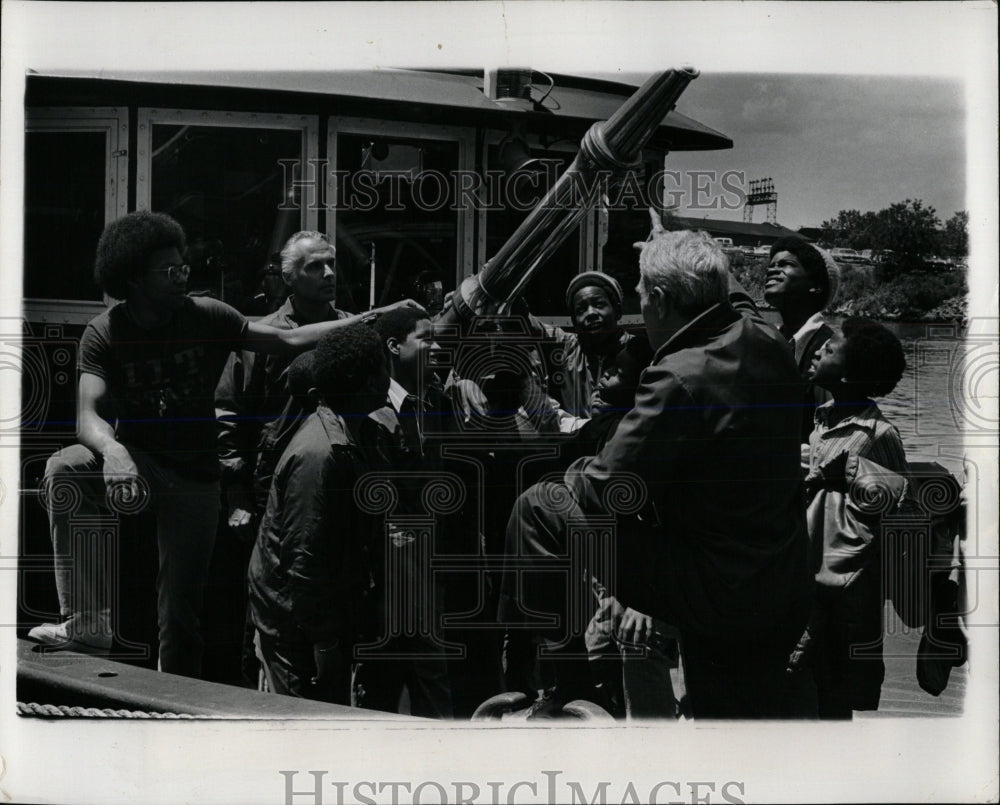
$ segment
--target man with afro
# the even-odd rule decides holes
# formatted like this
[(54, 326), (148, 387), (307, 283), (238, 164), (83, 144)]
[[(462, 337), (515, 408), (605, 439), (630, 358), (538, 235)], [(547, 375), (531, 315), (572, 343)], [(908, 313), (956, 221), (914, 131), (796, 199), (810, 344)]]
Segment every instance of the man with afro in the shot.
[(191, 297), (186, 292), (190, 268), (184, 261), (187, 244), (183, 228), (167, 214), (138, 210), (107, 225), (98, 243), (94, 272), (97, 283), (108, 296), (122, 300), (89, 322), (80, 342), (77, 432), (78, 444), (59, 451), (49, 459), (43, 481), (55, 558), (55, 579), (62, 621), (32, 628), (29, 637), (50, 647), (107, 654), (112, 645), (113, 627), (102, 569), (107, 548), (98, 538), (75, 539), (74, 519), (99, 516), (102, 507), (133, 513), (146, 508), (155, 514), (159, 567), (156, 584), (159, 636), (159, 669), (196, 678), (201, 672), (203, 644), (199, 629), (202, 601), (214, 544), (220, 496), (213, 393), (230, 351), (248, 348), (262, 353), (291, 355), (315, 345), (325, 333), (351, 324), (351, 319), (327, 321), (285, 330), (249, 321), (233, 308), (211, 297)]

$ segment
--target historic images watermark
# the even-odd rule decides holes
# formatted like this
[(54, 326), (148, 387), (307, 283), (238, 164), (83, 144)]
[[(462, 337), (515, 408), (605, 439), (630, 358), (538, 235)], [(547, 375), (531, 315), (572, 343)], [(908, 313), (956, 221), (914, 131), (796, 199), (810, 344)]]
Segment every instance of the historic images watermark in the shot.
[(327, 778), (327, 770), (280, 770), (284, 798), (280, 801), (282, 805), (375, 805), (379, 803), (434, 803), (438, 805), (500, 805), (504, 803), (568, 803), (572, 805), (619, 805), (647, 803), (651, 805), (694, 805), (716, 803), (743, 804), (746, 793), (743, 781), (689, 781), (667, 780), (638, 785), (631, 781), (584, 783), (566, 778), (561, 770), (540, 770), (538, 778), (509, 781), (468, 780), (438, 781), (339, 780)]
[(739, 210), (747, 199), (747, 179), (744, 171), (646, 169), (638, 166), (618, 174), (605, 170), (591, 172), (586, 180), (574, 173), (562, 193), (548, 196), (559, 180), (564, 163), (554, 159), (538, 159), (533, 169), (513, 171), (437, 170), (331, 170), (326, 159), (298, 160), (280, 160), (286, 195), (278, 209), (338, 209), (356, 212), (420, 210), (424, 212), (457, 211), (464, 209), (529, 212), (544, 198), (544, 206), (569, 209), (600, 202), (608, 211), (644, 210), (652, 206), (693, 210)]

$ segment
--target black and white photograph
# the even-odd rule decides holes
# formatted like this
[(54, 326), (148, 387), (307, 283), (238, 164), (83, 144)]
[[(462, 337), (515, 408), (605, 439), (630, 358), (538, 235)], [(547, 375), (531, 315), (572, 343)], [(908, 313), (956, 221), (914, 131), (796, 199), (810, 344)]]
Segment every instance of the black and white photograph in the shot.
[(23, 803), (504, 803), (997, 802), (1000, 796), (998, 542), (1000, 315), (998, 311), (997, 7), (995, 3), (559, 2), (75, 3), (3, 2), (0, 400), (0, 798)]

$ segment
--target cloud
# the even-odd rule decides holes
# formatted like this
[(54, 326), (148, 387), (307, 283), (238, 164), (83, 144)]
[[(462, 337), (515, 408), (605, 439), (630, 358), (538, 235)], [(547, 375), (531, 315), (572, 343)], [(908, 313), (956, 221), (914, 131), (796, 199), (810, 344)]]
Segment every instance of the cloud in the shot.
[(783, 95), (770, 95), (765, 88), (758, 95), (748, 98), (744, 101), (739, 119), (744, 131), (763, 132), (785, 132), (791, 130), (791, 122), (788, 117), (788, 99)]

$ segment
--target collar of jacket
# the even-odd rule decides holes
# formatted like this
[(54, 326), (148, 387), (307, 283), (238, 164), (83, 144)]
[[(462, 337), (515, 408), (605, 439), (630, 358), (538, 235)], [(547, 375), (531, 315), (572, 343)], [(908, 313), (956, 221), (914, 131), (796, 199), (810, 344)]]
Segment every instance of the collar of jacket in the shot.
[(690, 321), (680, 329), (666, 342), (658, 349), (652, 363), (656, 363), (665, 356), (681, 350), (706, 343), (727, 327), (740, 319), (740, 315), (728, 303), (716, 303)]
[(617, 324), (618, 328), (618, 338), (613, 342), (609, 341), (607, 345), (603, 350), (586, 353), (587, 358), (594, 358), (603, 359), (609, 357), (615, 357), (633, 336), (626, 330), (621, 327)]
[(321, 402), (316, 410), (316, 414), (328, 438), (330, 445), (342, 445), (356, 447), (360, 447), (347, 427), (343, 417)]
[(830, 434), (834, 434), (841, 428), (849, 426), (864, 428), (874, 435), (879, 418), (879, 409), (874, 401), (868, 400), (855, 405), (856, 410), (839, 421), (831, 425), (829, 421), (835, 410), (835, 400), (830, 400), (815, 409), (814, 421), (826, 429), (821, 434), (821, 438), (826, 438)]
[[(272, 315), (276, 319), (282, 319), (300, 326), (307, 323), (315, 323), (313, 322), (306, 322), (301, 319), (294, 306), (294, 295), (290, 295), (278, 310)], [(334, 304), (330, 302), (328, 315), (326, 320), (334, 320), (342, 317), (342, 312), (335, 308)]]

